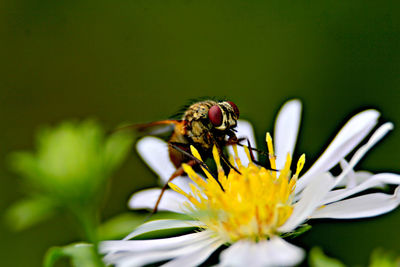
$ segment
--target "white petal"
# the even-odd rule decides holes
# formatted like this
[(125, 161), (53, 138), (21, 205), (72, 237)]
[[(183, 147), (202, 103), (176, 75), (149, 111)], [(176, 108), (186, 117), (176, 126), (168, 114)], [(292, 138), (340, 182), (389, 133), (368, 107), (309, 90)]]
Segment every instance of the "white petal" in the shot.
[(172, 219), (163, 219), (159, 220), (156, 220), (147, 222), (141, 225), (123, 239), (124, 240), (128, 240), (133, 238), (139, 235), (150, 232), (160, 230), (170, 229), (181, 228), (186, 228), (202, 226), (203, 224), (202, 222), (196, 221), (174, 220)]
[[(116, 263), (117, 266), (143, 266), (147, 264), (153, 263), (177, 257), (183, 257), (204, 249), (216, 243), (216, 238), (211, 237), (210, 233), (204, 230), (202, 237), (194, 237), (201, 234), (197, 233), (179, 237), (185, 237), (185, 240), (180, 242), (167, 243), (165, 241), (168, 239), (149, 240), (142, 240), (120, 241), (119, 242), (151, 241), (152, 242), (147, 244), (142, 242), (135, 245), (135, 250), (130, 253), (123, 253), (119, 259), (118, 254), (105, 260), (107, 262), (112, 263)], [(177, 239), (177, 237), (172, 238), (168, 238), (169, 242), (173, 239)]]
[(394, 209), (399, 206), (400, 202), (399, 187), (398, 187), (393, 195), (378, 193), (369, 194), (337, 202), (324, 206), (316, 211), (312, 214), (311, 218), (325, 218), (348, 219), (371, 217), (383, 214), (388, 212)]
[[(346, 186), (347, 188), (351, 188), (357, 185), (356, 176), (355, 172), (352, 168), (342, 181), (340, 186)], [(344, 171), (347, 167), (348, 169), (348, 163), (345, 159), (341, 159), (343, 160), (340, 160), (340, 166)]]
[[(355, 181), (355, 185), (356, 185), (360, 184), (364, 182), (374, 175), (374, 174), (368, 171), (359, 171), (355, 172), (355, 177), (354, 175)], [(380, 185), (376, 185), (376, 187), (380, 187), (385, 186), (382, 184)]]
[[(250, 142), (250, 145), (255, 148), (256, 148), (256, 143), (254, 135), (254, 131), (252, 126), (248, 121), (242, 120), (238, 120), (237, 128), (237, 132), (236, 134), (238, 138), (247, 137)], [(249, 160), (247, 156), (243, 147), (238, 146), (238, 155), (241, 161), (244, 166), (248, 166)], [(229, 154), (234, 155), (234, 153), (232, 147), (228, 147), (228, 150)], [(253, 154), (256, 160), (257, 158), (257, 153), (253, 153)], [(243, 141), (242, 144), (247, 145), (247, 141)]]
[[(364, 182), (370, 178), (374, 174), (368, 171), (358, 171), (356, 172), (352, 169), (350, 169), (343, 179), (338, 183), (334, 186), (337, 187), (346, 187), (346, 189), (352, 188), (359, 184)], [(343, 170), (344, 170), (348, 168), (349, 164), (345, 159), (340, 160), (340, 165), (342, 169)], [(334, 190), (337, 191), (339, 190)]]
[[(366, 171), (361, 171), (353, 172), (355, 171), (350, 171), (339, 183), (335, 184), (334, 189), (335, 190), (331, 190), (326, 196), (326, 199), (335, 198), (340, 195), (344, 194), (344, 193), (358, 185), (359, 185), (370, 179), (373, 175), (373, 173)], [(382, 188), (386, 185), (385, 184), (381, 182), (376, 184), (371, 187), (375, 188)], [(326, 203), (326, 200), (324, 200), (324, 203)], [(347, 163), (346, 166), (348, 166)]]
[(355, 148), (368, 134), (376, 124), (380, 114), (375, 110), (367, 110), (358, 114), (349, 120), (336, 136), (320, 157), (313, 165), (298, 181), (296, 187), (296, 192), (303, 190), (313, 176), (318, 173), (327, 171), (337, 164), (337, 163)]
[(394, 127), (392, 123), (388, 122), (379, 127), (370, 138), (367, 143), (358, 149), (355, 153), (351, 159), (347, 168), (343, 170), (341, 174), (337, 177), (336, 181), (336, 185), (340, 183), (344, 178), (354, 167), (369, 150), (371, 148), (387, 134)]
[(277, 169), (282, 169), (285, 163), (287, 154), (290, 153), (291, 157), (295, 148), (295, 147), (299, 129), (301, 117), (301, 102), (298, 100), (291, 100), (286, 103), (281, 109), (278, 114), (275, 125), (274, 140), (275, 146), (276, 163)]
[(167, 182), (170, 177), (175, 171), (176, 169), (169, 157), (168, 149), (168, 145), (166, 142), (159, 138), (149, 136), (143, 138), (138, 141), (136, 146), (138, 151), (140, 155), (143, 159), (154, 172), (162, 179), (163, 183)]
[[(201, 241), (194, 244), (186, 246), (182, 246), (177, 249), (165, 251), (155, 251), (133, 255), (129, 259), (125, 261), (119, 266), (123, 267), (142, 266), (152, 263), (170, 259), (177, 257), (185, 257), (186, 255), (190, 255), (199, 251), (203, 250), (209, 246), (215, 241), (212, 239), (208, 240)], [(186, 265), (189, 266), (196, 266), (194, 265)]]
[(156, 239), (142, 240), (122, 240), (102, 241), (100, 247), (100, 251), (103, 253), (118, 251), (123, 251), (140, 252), (160, 250), (167, 250), (174, 249), (193, 244), (194, 243), (205, 240), (209, 240), (211, 235), (209, 231), (200, 231), (202, 232), (193, 233), (179, 236), (175, 237)]
[[(374, 175), (364, 182), (352, 188), (348, 189), (344, 189), (340, 190), (340, 194), (328, 195), (326, 199), (324, 200), (324, 204), (334, 202), (348, 197), (363, 191), (367, 189), (372, 188), (379, 186), (381, 186), (384, 184), (391, 184), (400, 185), (400, 175), (391, 173), (383, 173), (375, 175)], [(336, 190), (332, 192), (339, 191), (337, 190)]]
[(322, 200), (325, 198), (327, 193), (333, 188), (334, 184), (334, 179), (330, 173), (322, 173), (321, 175), (315, 176), (301, 194), (300, 199), (295, 205), (292, 214), (285, 224), (278, 228), (278, 231), (283, 232), (288, 232), (292, 231), (299, 225), (305, 221), (314, 211), (317, 208), (322, 204)]
[(221, 253), (219, 266), (250, 266), (254, 267), (269, 266), (291, 266), (299, 264), (304, 258), (305, 254), (302, 249), (290, 244), (278, 237), (274, 237), (269, 240), (261, 241), (257, 243), (246, 240), (239, 241), (234, 244)]
[[(162, 190), (158, 188), (154, 188), (152, 189), (148, 189), (137, 192), (133, 194), (128, 202), (129, 208), (134, 209), (149, 209), (153, 210), (155, 206), (157, 200)], [(164, 193), (158, 207), (158, 210), (170, 211), (180, 213), (184, 213), (185, 210), (182, 204), (187, 201), (186, 197), (168, 188)]]
[[(247, 265), (247, 262), (252, 260), (255, 257), (248, 257), (251, 246), (251, 241), (245, 240), (240, 240), (235, 243), (228, 248), (223, 251), (220, 255), (220, 264), (217, 266), (243, 266)], [(253, 264), (249, 265), (248, 266), (254, 266), (254, 264)]]
[(209, 258), (209, 256), (223, 244), (223, 242), (221, 241), (215, 241), (215, 242), (211, 244), (204, 247), (201, 247), (200, 249), (188, 254), (176, 258), (161, 266), (164, 267), (168, 267), (197, 266), (199, 265)]

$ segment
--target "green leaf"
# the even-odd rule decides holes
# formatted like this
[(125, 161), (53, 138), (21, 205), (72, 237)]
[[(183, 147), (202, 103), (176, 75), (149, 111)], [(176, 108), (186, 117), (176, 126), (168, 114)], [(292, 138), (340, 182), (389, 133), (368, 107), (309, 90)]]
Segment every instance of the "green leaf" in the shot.
[(26, 199), (24, 199), (17, 202), (12, 205), (8, 210), (5, 215), (5, 220), (11, 229), (18, 231), (23, 230), (32, 226), (48, 218), (54, 214), (55, 210), (54, 204), (47, 198), (39, 196)]
[(42, 186), (40, 178), (41, 175), (37, 165), (37, 158), (32, 153), (23, 151), (21, 152), (14, 152), (9, 155), (8, 159), (10, 168), (24, 178), (26, 182), (27, 182), (34, 187), (38, 187)]
[(70, 258), (72, 266), (77, 267), (104, 267), (104, 266), (92, 244), (84, 243), (76, 243), (72, 244), (62, 247), (53, 247), (49, 249), (46, 253), (44, 260), (44, 267), (51, 267), (61, 258), (65, 257)]
[(315, 248), (312, 248), (309, 254), (309, 266), (314, 267), (345, 267), (345, 265), (337, 259), (331, 258), (325, 255), (322, 249), (318, 247), (313, 247)]
[(138, 226), (143, 223), (147, 216), (133, 213), (123, 213), (112, 218), (100, 225), (99, 230), (99, 240), (121, 239), (127, 235), (131, 232)]
[(383, 251), (385, 250), (379, 249), (375, 249), (371, 255), (369, 267), (395, 267), (400, 266), (400, 257), (396, 256), (394, 253)]

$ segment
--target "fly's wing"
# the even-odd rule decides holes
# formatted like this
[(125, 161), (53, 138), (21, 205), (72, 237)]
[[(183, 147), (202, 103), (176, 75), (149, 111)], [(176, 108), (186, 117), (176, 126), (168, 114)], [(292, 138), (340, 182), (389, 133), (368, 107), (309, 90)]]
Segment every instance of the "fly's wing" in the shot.
[(161, 135), (172, 132), (173, 131), (175, 127), (181, 127), (184, 122), (181, 120), (161, 120), (163, 121), (158, 121), (149, 123), (141, 124), (136, 124), (124, 125), (120, 127), (119, 127), (114, 131), (129, 130), (134, 130), (138, 132), (139, 133), (146, 135)]

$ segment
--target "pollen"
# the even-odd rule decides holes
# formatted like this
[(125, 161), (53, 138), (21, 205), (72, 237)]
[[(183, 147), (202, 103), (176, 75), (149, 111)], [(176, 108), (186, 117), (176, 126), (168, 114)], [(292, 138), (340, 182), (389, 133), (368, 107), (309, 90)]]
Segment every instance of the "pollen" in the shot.
[[(294, 193), (297, 179), (305, 161), (305, 157), (303, 154), (298, 161), (295, 173), (292, 175), (290, 168), (292, 161), (290, 154), (287, 155), (284, 167), (280, 170), (276, 170), (275, 158), (271, 136), (267, 133), (266, 139), (271, 169), (260, 166), (251, 161), (247, 166), (242, 165), (237, 152), (237, 147), (233, 146), (235, 156), (230, 158), (230, 162), (237, 166), (237, 171), (233, 169), (226, 175), (221, 165), (221, 161), (217, 148), (213, 147), (213, 155), (219, 175), (215, 178), (207, 169), (202, 168), (208, 179), (204, 179), (199, 175), (188, 165), (184, 163), (183, 168), (193, 182), (189, 191), (184, 191), (170, 182), (170, 187), (187, 198), (185, 205), (192, 217), (203, 222), (205, 228), (210, 230), (227, 243), (232, 243), (241, 239), (246, 239), (256, 241), (264, 240), (278, 234), (277, 229), (286, 222), (292, 213)], [(201, 161), (199, 153), (192, 147), (192, 154)], [(247, 157), (251, 159), (249, 148), (245, 147)]]

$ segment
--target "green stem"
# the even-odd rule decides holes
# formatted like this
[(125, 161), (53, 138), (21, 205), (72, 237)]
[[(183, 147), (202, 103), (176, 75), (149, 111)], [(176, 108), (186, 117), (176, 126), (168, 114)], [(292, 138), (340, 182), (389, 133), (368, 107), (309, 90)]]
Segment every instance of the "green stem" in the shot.
[(98, 217), (97, 212), (93, 211), (92, 207), (86, 208), (88, 207), (80, 207), (75, 209), (74, 213), (82, 230), (84, 237), (85, 241), (93, 244), (93, 248), (96, 254), (95, 265), (99, 267), (103, 267), (105, 266), (101, 259), (101, 255), (98, 252), (98, 234), (97, 232), (99, 223), (98, 222)]
[(86, 213), (85, 215), (81, 215), (81, 221), (80, 219), (81, 226), (83, 230), (84, 236), (86, 240), (87, 241), (94, 244), (97, 244), (98, 240), (97, 235), (97, 224), (95, 219), (94, 216), (90, 216), (90, 215)]

